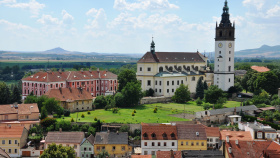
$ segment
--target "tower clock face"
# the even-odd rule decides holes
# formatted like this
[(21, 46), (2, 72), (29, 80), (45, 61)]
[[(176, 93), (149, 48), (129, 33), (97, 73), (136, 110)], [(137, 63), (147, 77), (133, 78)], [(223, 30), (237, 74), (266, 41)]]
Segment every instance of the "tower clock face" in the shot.
[(222, 42), (221, 44), (220, 42), (218, 45), (219, 48), (222, 48), (223, 46)]
[(232, 43), (229, 43), (228, 46), (230, 49), (232, 47)]

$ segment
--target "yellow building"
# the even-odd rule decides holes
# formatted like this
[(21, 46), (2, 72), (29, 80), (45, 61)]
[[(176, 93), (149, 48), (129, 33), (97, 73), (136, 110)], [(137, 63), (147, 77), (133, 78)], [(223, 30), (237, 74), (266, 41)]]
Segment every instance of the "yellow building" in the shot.
[(126, 132), (117, 133), (109, 132), (110, 133), (104, 132), (97, 132), (95, 138), (94, 150), (94, 154), (97, 155), (101, 152), (103, 151), (107, 151), (111, 156), (126, 156), (132, 153), (132, 147), (128, 145), (128, 133)]
[(1, 105), (0, 108), (0, 126), (13, 126), (11, 127), (18, 126), (23, 126), (28, 130), (36, 124), (38, 125), (40, 120), (39, 117), (40, 115), (37, 103), (33, 103), (35, 104), (13, 104)]
[(0, 127), (0, 146), (4, 151), (10, 155), (10, 157), (19, 157), (21, 156), (20, 151), (20, 149), (26, 145), (27, 141), (28, 134), (28, 130), (24, 127), (22, 126), (6, 127), (8, 126), (2, 127), (4, 126)]
[(178, 151), (187, 150), (207, 150), (207, 138), (205, 128), (201, 125), (197, 124), (191, 125), (178, 124), (177, 126), (178, 142)]

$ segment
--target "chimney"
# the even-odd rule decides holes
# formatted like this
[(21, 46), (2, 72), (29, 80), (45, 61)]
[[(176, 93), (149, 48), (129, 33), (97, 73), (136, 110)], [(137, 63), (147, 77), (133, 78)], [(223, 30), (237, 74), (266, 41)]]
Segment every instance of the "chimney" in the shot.
[(62, 69), (59, 69), (59, 73), (61, 74), (62, 73)]
[(173, 150), (170, 150), (170, 158), (175, 158)]
[(233, 153), (232, 152), (232, 148), (230, 147), (227, 149), (229, 150), (229, 154)]
[(59, 128), (59, 132), (61, 133), (62, 132), (62, 128)]
[(254, 124), (257, 125), (257, 121), (255, 119)]
[(235, 140), (236, 145), (238, 145), (239, 141), (237, 140), (239, 139)]
[(119, 135), (119, 131), (115, 132), (118, 134), (116, 135)]
[(226, 142), (229, 143), (229, 136), (226, 136)]

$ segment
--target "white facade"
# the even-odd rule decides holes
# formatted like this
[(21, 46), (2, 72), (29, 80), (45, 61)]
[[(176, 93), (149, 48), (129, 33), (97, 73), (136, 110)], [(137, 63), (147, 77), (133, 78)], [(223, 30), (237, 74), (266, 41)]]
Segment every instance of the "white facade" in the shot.
[(218, 87), (225, 91), (229, 91), (227, 90), (232, 86), (234, 86), (234, 50), (235, 42), (233, 41), (215, 41), (215, 57), (214, 76), (214, 85), (218, 85)]
[(156, 155), (156, 151), (171, 151), (169, 150), (177, 151), (178, 146), (177, 141), (178, 140), (141, 140), (142, 153), (140, 154), (145, 155)]

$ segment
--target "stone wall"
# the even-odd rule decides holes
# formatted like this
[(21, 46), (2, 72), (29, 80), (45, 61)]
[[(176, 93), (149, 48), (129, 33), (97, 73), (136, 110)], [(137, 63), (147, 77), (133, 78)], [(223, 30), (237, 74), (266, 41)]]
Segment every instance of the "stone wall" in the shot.
[(158, 103), (162, 103), (171, 102), (171, 97), (165, 97), (161, 96), (163, 97), (145, 97), (140, 100), (140, 104), (149, 104)]

